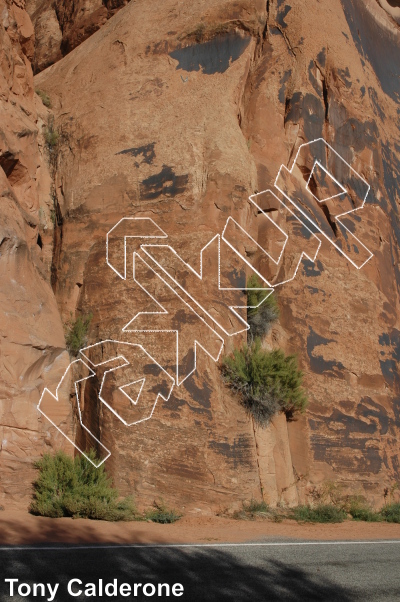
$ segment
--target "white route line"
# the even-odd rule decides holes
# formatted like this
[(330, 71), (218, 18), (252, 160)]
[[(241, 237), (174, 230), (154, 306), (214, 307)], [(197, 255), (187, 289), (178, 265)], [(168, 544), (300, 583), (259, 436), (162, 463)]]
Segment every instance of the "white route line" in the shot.
[[(117, 275), (121, 278), (125, 280), (126, 279), (127, 265), (127, 238), (168, 238), (168, 236), (156, 223), (153, 219), (146, 217), (124, 217), (107, 233), (106, 240), (106, 262)], [(155, 227), (161, 234), (157, 235), (128, 235), (130, 234), (124, 236), (124, 276), (110, 263), (109, 258), (109, 237), (112, 232), (124, 221), (128, 221), (129, 220), (145, 220), (152, 223)]]
[[(150, 419), (153, 414), (158, 401), (158, 397), (161, 397), (164, 401), (168, 401), (174, 388), (175, 382), (174, 378), (168, 374), (162, 366), (147, 352), (143, 346), (139, 344), (106, 339), (106, 340), (91, 345), (81, 350), (80, 352), (93, 366), (97, 368), (118, 359), (122, 359), (125, 363), (116, 367), (105, 371), (102, 380), (99, 392), (99, 398), (114, 415), (117, 416), (120, 421), (127, 426), (132, 426)], [(102, 396), (102, 391), (105, 379), (107, 374), (130, 365), (132, 364), (122, 355), (117, 356), (96, 364), (89, 359), (85, 352), (94, 347), (105, 344), (106, 343), (112, 343), (140, 348), (151, 361), (153, 364), (157, 365), (167, 378), (171, 380), (172, 384), (167, 398), (160, 393), (158, 393), (150, 415), (146, 418), (130, 423), (126, 422), (118, 412), (114, 409), (109, 404)], [(146, 380), (146, 378), (138, 379), (117, 388), (130, 400), (132, 404), (137, 405), (141, 393)], [(143, 382), (136, 400), (133, 400), (123, 389), (133, 384), (142, 381)]]
[[(175, 382), (172, 376), (169, 375), (144, 348), (142, 345), (133, 343), (124, 342), (113, 340), (105, 340), (89, 346), (81, 350), (80, 354), (95, 368), (119, 359), (126, 363), (105, 371), (103, 377), (99, 393), (99, 398), (116, 417), (127, 426), (131, 426), (152, 418), (159, 396), (167, 402), (173, 390)], [(148, 417), (132, 423), (127, 423), (105, 400), (101, 395), (106, 374), (132, 364), (122, 355), (110, 358), (98, 364), (94, 364), (87, 356), (85, 352), (92, 348), (105, 343), (112, 343), (140, 348), (151, 361), (158, 366), (165, 375), (172, 383), (168, 397), (164, 397), (161, 393), (158, 394), (154, 403), (151, 413)], [(111, 452), (103, 445), (87, 427), (83, 424), (78, 391), (77, 384), (78, 383), (93, 377), (97, 373), (81, 359), (77, 359), (70, 363), (59, 383), (54, 394), (47, 388), (44, 389), (38, 404), (37, 408), (40, 412), (94, 467), (98, 468), (111, 456)], [(105, 458), (97, 464), (52, 421), (46, 413), (42, 410), (40, 406), (45, 395), (48, 394), (58, 403), (59, 389), (68, 372), (74, 364), (79, 363), (86, 367), (90, 374), (87, 376), (74, 381), (75, 390), (80, 424), (100, 446), (107, 454)], [(146, 378), (142, 378), (117, 388), (136, 406), (144, 385)], [(133, 400), (123, 389), (135, 383), (143, 380), (137, 399)]]
[(400, 544), (400, 539), (396, 540), (354, 540), (332, 541), (278, 542), (260, 542), (238, 543), (218, 543), (196, 544), (115, 544), (104, 545), (100, 544), (78, 545), (51, 546), (47, 545), (39, 546), (1, 546), (0, 551), (36, 551), (40, 550), (59, 551), (94, 550), (111, 549), (115, 550), (124, 549), (147, 549), (170, 548), (224, 548), (247, 547), (289, 547), (312, 546), (332, 546), (371, 545), (396, 545)]
[[(321, 137), (299, 147), (290, 172), (282, 164), (275, 181), (275, 186), (318, 231), (343, 255), (359, 270), (374, 256), (369, 250), (339, 219), (363, 208), (371, 186)], [(369, 253), (368, 259), (360, 266), (353, 262), (339, 246), (325, 234), (309, 215), (280, 188), (277, 183), (283, 170), (292, 174), (302, 149), (316, 142), (323, 142), (367, 187), (361, 206), (335, 216), (335, 220)], [(129, 424), (101, 397), (102, 390), (106, 374), (130, 364), (123, 355), (111, 359), (122, 359), (126, 364), (105, 371), (100, 389), (99, 398), (125, 425), (130, 426), (149, 419), (153, 414), (159, 395), (165, 400), (169, 399), (175, 384), (179, 386), (197, 369), (197, 345), (215, 362), (219, 360), (224, 344), (224, 339), (156, 272), (135, 252), (133, 256), (133, 279), (160, 308), (160, 312), (138, 312), (122, 330), (126, 332), (174, 332), (176, 336), (176, 379), (170, 376), (154, 358), (148, 354), (142, 345), (111, 340), (103, 341), (139, 347), (173, 382), (167, 399), (159, 393), (149, 417)], [(287, 238), (277, 261), (231, 217), (228, 218), (221, 236), (223, 241), (270, 287), (281, 285), (294, 279), (304, 256), (314, 262), (321, 247), (321, 242), (302, 220), (296, 215), (269, 189), (249, 197), (250, 202)], [(221, 342), (220, 349), (216, 358), (195, 338), (194, 345), (194, 368), (183, 380), (179, 382), (179, 330), (135, 330), (128, 328), (140, 314), (166, 314), (170, 313), (135, 279), (135, 264), (138, 259), (178, 297), (206, 326)], [(314, 257), (302, 252), (293, 277), (283, 282), (273, 285), (254, 268), (247, 259), (234, 248), (224, 236), (230, 219), (250, 238), (275, 264), (279, 265), (288, 241), (289, 235), (272, 220), (257, 204), (254, 199), (265, 192), (269, 192), (320, 242)], [(112, 454), (82, 423), (77, 383), (95, 376), (95, 372), (79, 358), (70, 363), (58, 385), (54, 395), (47, 387), (43, 391), (37, 407), (40, 413), (83, 455), (97, 468)], [(58, 403), (59, 388), (72, 365), (81, 362), (88, 370), (90, 375), (74, 382), (80, 423), (81, 425), (108, 454), (97, 466), (44, 412), (40, 407), (46, 392)], [(167, 234), (149, 217), (124, 217), (106, 235), (106, 262), (120, 278), (127, 280), (127, 238), (168, 238)], [(247, 331), (251, 327), (234, 309), (258, 308), (268, 297), (274, 289), (259, 288), (253, 290), (261, 290), (270, 293), (256, 306), (227, 306), (247, 328), (234, 333), (228, 333), (209, 312), (154, 259), (146, 249), (153, 247), (168, 247), (187, 268), (202, 281), (203, 275), (203, 251), (218, 238), (218, 287), (220, 291), (245, 291), (250, 289), (228, 288), (221, 288), (221, 252), (220, 235), (216, 234), (203, 248), (200, 255), (200, 273), (196, 271), (180, 257), (170, 245), (140, 245), (140, 249), (178, 286), (179, 286), (226, 335), (231, 336)], [(131, 220), (151, 223), (159, 234), (152, 235), (124, 234), (124, 272), (123, 276), (109, 261), (109, 249), (110, 235), (122, 222)], [(320, 203), (342, 195), (348, 192), (319, 161), (315, 160), (305, 189)], [(308, 187), (317, 164), (343, 191), (325, 199), (318, 199)], [(133, 404), (137, 404), (146, 379), (142, 378), (118, 388)], [(220, 545), (329, 545), (331, 544), (307, 543), (271, 544), (197, 544), (203, 547), (214, 547)], [(136, 399), (131, 398), (123, 389), (142, 381), (142, 385)], [(94, 365), (83, 352), (102, 343), (97, 343), (87, 347), (80, 352), (90, 364)], [(110, 359), (96, 365), (100, 366), (109, 363)], [(345, 544), (366, 542), (335, 542)]]
[[(296, 277), (300, 264), (304, 257), (308, 258), (310, 261), (315, 262), (322, 243), (318, 238), (274, 193), (269, 189), (266, 190), (251, 196), (250, 195), (249, 200), (257, 209), (261, 213), (277, 228), (283, 233), (286, 239), (278, 260), (276, 260), (231, 217), (228, 218), (222, 234), (222, 238), (252, 269), (254, 271), (270, 286), (274, 288), (291, 281)], [(258, 196), (267, 192), (271, 193), (278, 202), (304, 227), (309, 231), (311, 235), (317, 239), (319, 243), (318, 248), (313, 257), (303, 251), (300, 257), (293, 277), (278, 283), (272, 284), (255, 269), (248, 260), (237, 251), (229, 242), (225, 237), (225, 233), (229, 220), (231, 220), (245, 233), (247, 237), (251, 239), (261, 251), (265, 254), (277, 265), (279, 265), (288, 241), (289, 235), (277, 224), (271, 219), (271, 217), (260, 208), (254, 199)]]
[[(245, 306), (227, 306), (246, 327), (231, 334), (219, 323), (217, 318), (207, 311), (203, 305), (185, 289), (185, 287), (172, 277), (169, 273), (150, 253), (149, 249), (154, 248), (169, 249), (187, 269), (191, 271), (199, 280), (203, 280), (203, 254), (207, 248), (216, 240), (218, 241), (218, 291), (245, 291), (250, 290), (246, 287), (238, 288), (231, 288), (221, 287), (221, 246), (220, 235), (217, 234), (200, 250), (200, 270), (198, 272), (182, 259), (175, 249), (169, 245), (141, 245), (141, 249), (162, 271), (165, 274), (183, 291), (184, 291), (191, 300), (228, 336), (233, 336), (248, 331), (250, 327), (247, 321), (234, 309), (255, 309), (261, 306), (272, 293), (274, 289), (260, 288), (249, 289), (251, 290), (269, 292), (259, 304), (255, 306), (243, 305)], [(263, 281), (270, 286), (267, 280), (256, 270), (249, 263), (246, 259), (242, 256), (224, 239), (225, 243), (251, 267), (254, 272), (258, 274)], [(228, 218), (227, 222), (232, 218)]]
[[(330, 172), (328, 172), (326, 168), (317, 160), (316, 160), (307, 182), (306, 189), (319, 203), (326, 202), (326, 201), (343, 195), (348, 193), (341, 183), (336, 180)], [(318, 165), (338, 186), (338, 187), (342, 189), (342, 192), (336, 194), (329, 197), (323, 198), (325, 199), (320, 199), (313, 193), (309, 187), (310, 182), (314, 174), (315, 169), (316, 165)], [(297, 154), (296, 157), (297, 160)]]
[[(42, 415), (75, 447), (94, 467), (98, 468), (110, 457), (111, 453), (94, 435), (83, 423), (82, 420), (77, 383), (93, 377), (95, 373), (83, 360), (77, 359), (70, 363), (59, 383), (54, 394), (47, 388), (44, 389), (40, 398), (37, 408)], [(75, 381), (74, 382), (79, 418), (80, 424), (100, 446), (108, 454), (101, 462), (97, 463), (93, 462), (89, 456), (58, 427), (40, 407), (40, 406), (45, 395), (48, 394), (57, 402), (59, 401), (58, 396), (58, 392), (61, 385), (68, 372), (73, 365), (78, 363), (82, 364), (87, 368), (90, 373), (89, 375)]]
[[(123, 332), (148, 332), (152, 333), (163, 332), (173, 332), (176, 336), (176, 376), (175, 381), (178, 388), (196, 369), (197, 365), (197, 345), (214, 361), (217, 362), (221, 354), (224, 344), (224, 339), (210, 327), (207, 323), (187, 302), (183, 300), (169, 284), (157, 273), (151, 267), (142, 257), (135, 252), (133, 255), (133, 277), (135, 281), (146, 294), (160, 307), (160, 311), (148, 312), (139, 312), (131, 319), (127, 325), (122, 328)], [(156, 315), (161, 314), (168, 315), (169, 313), (146, 289), (136, 278), (136, 262), (138, 258), (157, 278), (163, 282), (181, 302), (188, 307), (190, 311), (194, 313), (221, 342), (220, 350), (217, 357), (212, 356), (207, 349), (196, 339), (194, 341), (194, 368), (187, 374), (183, 380), (179, 381), (179, 331), (176, 329), (173, 330), (169, 329), (154, 330), (150, 329), (133, 329), (129, 328), (139, 315)]]
[[(274, 183), (275, 187), (284, 195), (321, 234), (356, 268), (361, 269), (373, 256), (370, 250), (344, 225), (340, 219), (349, 214), (354, 213), (364, 207), (366, 199), (370, 190), (370, 186), (359, 173), (354, 170), (344, 158), (335, 151), (333, 147), (326, 142), (323, 138), (319, 138), (310, 142), (302, 144), (299, 148), (293, 163), (291, 170), (289, 170), (282, 164)], [(335, 216), (335, 221), (339, 222), (342, 227), (369, 253), (369, 256), (360, 267), (330, 238), (327, 236), (305, 210), (289, 197), (277, 184), (282, 172), (286, 171), (292, 174), (296, 165), (300, 153), (303, 147), (307, 147), (314, 143), (319, 141), (323, 142), (340, 160), (344, 162), (353, 173), (367, 186), (367, 190), (362, 201), (361, 206), (343, 213)], [(316, 165), (317, 164), (337, 183), (339, 187), (344, 188), (321, 164), (318, 160), (315, 160), (311, 174), (307, 183), (307, 187)], [(323, 200), (316, 199), (319, 202), (324, 202), (342, 194), (338, 195), (334, 195)]]

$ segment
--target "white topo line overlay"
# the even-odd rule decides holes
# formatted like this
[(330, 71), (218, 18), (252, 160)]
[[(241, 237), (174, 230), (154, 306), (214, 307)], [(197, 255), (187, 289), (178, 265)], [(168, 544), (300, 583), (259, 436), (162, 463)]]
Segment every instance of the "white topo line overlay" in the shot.
[[(105, 371), (102, 380), (99, 392), (99, 398), (106, 407), (126, 426), (131, 426), (150, 419), (153, 415), (159, 396), (166, 401), (168, 401), (174, 388), (175, 382), (174, 378), (168, 374), (156, 360), (145, 350), (143, 346), (139, 344), (122, 342), (114, 340), (105, 340), (98, 343), (91, 345), (79, 351), (91, 365), (97, 368), (106, 364), (113, 360), (122, 359), (125, 363)], [(130, 365), (130, 362), (122, 354), (106, 360), (97, 364), (93, 363), (86, 354), (88, 350), (100, 344), (102, 345), (106, 343), (111, 343), (140, 348), (147, 357), (151, 360), (152, 364), (156, 365), (164, 375), (167, 378), (172, 381), (168, 396), (164, 397), (161, 393), (158, 394), (149, 416), (140, 420), (130, 423), (126, 422), (122, 416), (104, 399), (102, 395), (104, 383), (107, 374)], [(133, 405), (137, 405), (146, 380), (146, 378), (139, 378), (117, 388), (130, 400)], [(142, 382), (137, 398), (134, 401), (123, 389), (138, 382)]]
[[(156, 223), (153, 219), (146, 217), (124, 217), (106, 234), (106, 264), (121, 278), (126, 280), (127, 274), (127, 238), (141, 238), (145, 239), (162, 238), (168, 238), (168, 236)], [(123, 260), (124, 270), (123, 276), (111, 262), (109, 256), (110, 236), (117, 227), (124, 222), (127, 224), (127, 230), (129, 227), (129, 222), (134, 222), (135, 226), (140, 221), (148, 227), (151, 223), (158, 234), (123, 234), (124, 242), (124, 256)]]
[[(93, 466), (97, 468), (110, 457), (111, 453), (93, 434), (82, 422), (82, 418), (79, 400), (79, 394), (77, 384), (82, 381), (93, 377), (96, 373), (81, 359), (77, 359), (70, 363), (60, 381), (54, 394), (47, 388), (44, 389), (40, 398), (37, 408), (42, 415), (79, 451)], [(59, 402), (59, 390), (67, 374), (74, 364), (81, 364), (85, 366), (89, 372), (89, 375), (74, 381), (74, 385), (77, 403), (80, 424), (82, 428), (88, 432), (89, 434), (107, 454), (105, 458), (100, 462), (96, 464), (91, 459), (75, 442), (70, 439), (40, 407), (45, 396), (49, 395), (54, 399), (56, 403)]]
[[(175, 383), (177, 387), (181, 386), (186, 379), (197, 370), (197, 347), (200, 347), (214, 362), (218, 361), (224, 346), (224, 339), (217, 333), (210, 326), (189, 304), (184, 301), (172, 287), (157, 273), (153, 269), (147, 262), (143, 260), (141, 256), (134, 252), (133, 261), (133, 277), (135, 281), (142, 290), (160, 307), (160, 311), (156, 312), (155, 311), (149, 312), (145, 311), (137, 313), (123, 328), (123, 332), (139, 332), (144, 333), (171, 332), (175, 333), (176, 347), (175, 351), (176, 363)], [(145, 288), (136, 278), (136, 264), (137, 258), (175, 295), (179, 298), (186, 307), (198, 317), (201, 321), (221, 342), (220, 348), (217, 356), (213, 356), (209, 352), (196, 338), (194, 344), (194, 368), (186, 375), (184, 379), (179, 380), (179, 331), (166, 329), (155, 330), (145, 329), (135, 329), (131, 327), (138, 316), (142, 315), (158, 315), (156, 314), (166, 315), (169, 313)]]
[[(276, 260), (230, 216), (226, 223), (222, 234), (222, 238), (229, 247), (244, 260), (247, 265), (270, 287), (275, 288), (293, 280), (296, 276), (302, 260), (305, 257), (311, 261), (315, 262), (319, 252), (322, 243), (308, 227), (304, 224), (301, 221), (270, 189), (268, 189), (259, 193), (249, 196), (250, 203), (255, 206), (258, 212), (263, 214), (267, 220), (281, 232), (286, 238), (278, 259)], [(289, 235), (276, 223), (271, 218), (268, 214), (261, 209), (255, 200), (258, 196), (269, 192), (311, 235), (318, 240), (318, 247), (313, 257), (304, 251), (302, 253), (297, 264), (293, 277), (277, 284), (272, 284), (257, 270), (252, 266), (248, 259), (239, 253), (225, 237), (225, 233), (230, 219), (234, 222), (239, 229), (243, 231), (258, 248), (275, 264), (279, 265), (285, 250), (287, 243), (289, 239)], [(253, 307), (247, 306), (248, 308), (253, 309)], [(247, 330), (250, 328), (247, 324)], [(264, 300), (259, 305), (263, 304)]]
[[(275, 181), (274, 185), (296, 208), (335, 248), (355, 267), (360, 270), (373, 256), (372, 252), (343, 224), (340, 218), (355, 212), (363, 208), (370, 190), (370, 186), (358, 172), (351, 167), (349, 163), (334, 150), (332, 146), (327, 143), (322, 137), (309, 142), (305, 143), (300, 146), (295, 157), (291, 170), (289, 170), (282, 164)], [(360, 267), (345, 253), (345, 251), (323, 232), (313, 219), (304, 210), (301, 206), (290, 198), (279, 186), (278, 182), (283, 171), (288, 171), (293, 174), (298, 159), (302, 149), (310, 146), (317, 142), (321, 142), (327, 146), (357, 177), (361, 181), (365, 184), (367, 188), (360, 206), (343, 213), (335, 216), (335, 221), (339, 222), (344, 229), (368, 252), (369, 256)], [(348, 192), (338, 180), (315, 158), (313, 167), (309, 178), (305, 189), (320, 203), (337, 197)], [(320, 201), (309, 189), (309, 184), (317, 164), (344, 192), (328, 197)]]
[[(282, 164), (275, 182), (275, 186), (305, 218), (305, 222), (296, 215), (270, 190), (265, 192), (270, 192), (319, 242), (315, 255), (310, 257), (304, 250), (299, 260), (293, 277), (275, 285), (269, 283), (251, 264), (224, 236), (230, 219), (241, 229), (277, 266), (281, 261), (289, 235), (272, 220), (269, 215), (260, 209), (255, 200), (260, 193), (250, 195), (249, 200), (285, 237), (285, 241), (277, 261), (231, 217), (228, 218), (221, 236), (217, 233), (201, 251), (200, 258), (200, 273), (196, 272), (190, 265), (184, 262), (185, 266), (201, 280), (203, 277), (202, 252), (218, 237), (218, 287), (220, 291), (248, 290), (249, 289), (221, 288), (221, 269), (220, 238), (270, 287), (270, 295), (274, 287), (293, 280), (304, 257), (315, 262), (321, 246), (321, 240), (306, 226), (311, 224), (320, 233), (353, 265), (359, 270), (374, 256), (371, 252), (339, 219), (363, 208), (371, 186), (321, 137), (310, 142), (300, 145), (290, 171)], [(360, 206), (335, 216), (335, 219), (369, 255), (362, 265), (357, 265), (332, 239), (328, 237), (308, 214), (279, 187), (278, 181), (283, 171), (292, 175), (301, 152), (315, 143), (321, 143), (346, 165), (352, 174), (356, 175), (356, 181), (365, 185), (365, 194), (357, 197), (362, 200)], [(96, 343), (79, 352), (90, 365), (86, 364), (81, 358), (70, 363), (59, 383), (54, 394), (48, 389), (44, 389), (37, 407), (40, 413), (82, 454), (97, 468), (112, 454), (92, 433), (82, 422), (77, 383), (90, 378), (95, 374), (90, 366), (95, 367), (83, 352), (100, 343)], [(41, 406), (45, 396), (51, 396), (56, 404), (59, 400), (59, 389), (72, 366), (79, 363), (83, 364), (90, 374), (74, 382), (80, 424), (107, 455), (100, 463), (96, 464), (63, 432), (45, 412)], [(153, 219), (146, 217), (123, 217), (106, 234), (106, 264), (122, 279), (127, 280), (127, 238), (148, 239), (164, 239), (169, 237), (156, 223)], [(194, 368), (183, 380), (179, 381), (178, 361), (179, 351), (179, 330), (135, 330), (130, 328), (136, 317), (142, 313), (164, 314), (168, 313), (156, 299), (138, 282), (137, 283), (153, 300), (160, 308), (160, 312), (140, 312), (123, 328), (121, 332), (176, 332), (176, 345), (175, 356), (177, 361), (175, 379), (168, 375), (162, 366), (147, 353), (143, 346), (132, 343), (120, 342), (125, 345), (134, 345), (140, 348), (172, 381), (169, 398), (175, 385), (180, 386), (197, 368), (197, 346), (201, 347), (215, 363), (219, 360), (225, 341), (162, 277), (136, 252), (133, 255), (133, 276), (135, 280), (135, 260), (140, 260), (181, 300), (208, 328), (221, 342), (217, 356), (211, 355), (199, 341), (194, 340)], [(314, 162), (305, 190), (319, 203), (350, 193), (324, 166), (322, 161), (312, 157)], [(210, 313), (152, 257), (149, 251), (152, 247), (167, 247), (183, 261), (173, 248), (168, 245), (148, 244), (139, 243), (138, 246), (152, 263), (168, 276), (176, 286), (180, 287), (223, 332), (227, 337), (249, 330), (250, 326), (235, 310), (254, 306), (227, 306), (247, 328), (233, 334), (226, 331)], [(329, 197), (319, 199), (309, 187), (316, 165), (331, 178), (341, 191)], [(146, 380), (140, 378), (118, 388), (130, 401), (133, 405), (137, 405)], [(112, 240), (118, 242), (119, 237), (123, 238), (123, 255), (121, 264), (123, 273), (112, 263), (110, 256), (110, 245)], [(333, 545), (327, 543), (313, 542), (309, 543), (219, 544), (194, 544), (203, 547), (213, 547), (221, 545)], [(99, 395), (100, 399), (125, 425), (130, 426), (101, 396), (102, 389), (107, 372), (119, 369), (115, 368), (104, 373)], [(143, 383), (135, 400), (130, 397), (124, 389), (139, 382)], [(149, 416), (131, 424), (136, 424), (152, 417), (158, 397)], [(332, 542), (336, 545), (343, 544), (367, 543), (365, 542)], [(118, 358), (126, 362), (121, 368), (130, 364), (123, 355)], [(385, 543), (400, 543), (396, 540)], [(259, 305), (266, 301), (267, 296)], [(117, 232), (119, 227), (121, 233)], [(119, 341), (108, 341), (115, 343)]]
[[(242, 288), (236, 288), (232, 287), (228, 288), (221, 286), (221, 246), (220, 235), (217, 234), (200, 250), (200, 271), (198, 272), (182, 259), (172, 246), (166, 245), (141, 245), (141, 250), (156, 264), (158, 268), (174, 282), (227, 336), (234, 336), (246, 331), (250, 328), (246, 320), (240, 316), (236, 309), (255, 309), (262, 305), (273, 292), (273, 288), (255, 288), (251, 290), (262, 291), (269, 294), (256, 306), (243, 305), (245, 306), (228, 305), (227, 308), (231, 310), (245, 327), (233, 333), (229, 333), (220, 323), (217, 318), (210, 313), (201, 302), (191, 295), (187, 289), (180, 283), (175, 280), (171, 275), (151, 254), (151, 248), (156, 248), (160, 249), (167, 248), (181, 261), (185, 268), (197, 277), (202, 282), (204, 274), (203, 267), (203, 254), (209, 245), (211, 245), (216, 239), (218, 246), (218, 291), (245, 291), (250, 290), (246, 287)], [(240, 255), (240, 256), (267, 285), (271, 286), (268, 282), (258, 271), (253, 268), (249, 262)], [(237, 252), (224, 238), (224, 242), (237, 254)]]
[[(94, 467), (98, 468), (111, 456), (111, 452), (107, 449), (83, 423), (78, 389), (77, 384), (82, 381), (92, 378), (96, 374), (93, 369), (119, 359), (125, 363), (105, 371), (102, 380), (99, 392), (99, 399), (124, 425), (131, 426), (150, 419), (154, 412), (159, 397), (168, 401), (175, 385), (175, 381), (149, 353), (139, 344), (129, 343), (113, 340), (105, 340), (80, 350), (80, 354), (86, 360), (77, 359), (70, 363), (59, 383), (54, 394), (47, 388), (44, 389), (38, 404), (37, 409)], [(92, 348), (104, 343), (111, 343), (140, 348), (153, 364), (157, 366), (167, 379), (171, 380), (171, 387), (167, 398), (160, 393), (157, 396), (149, 416), (132, 423), (127, 423), (119, 413), (109, 405), (102, 396), (102, 391), (105, 379), (108, 373), (130, 365), (130, 363), (122, 354), (108, 359), (95, 365), (86, 354)], [(59, 390), (67, 374), (75, 364), (82, 364), (88, 371), (90, 375), (77, 379), (74, 383), (79, 419), (80, 424), (107, 454), (100, 462), (96, 463), (74, 442), (67, 436), (43, 410), (41, 406), (43, 400), (46, 395), (50, 395), (57, 403), (59, 400)], [(130, 400), (133, 405), (137, 405), (141, 393), (146, 379), (142, 378), (119, 387), (119, 390)], [(123, 389), (139, 381), (143, 381), (137, 398), (134, 401)]]

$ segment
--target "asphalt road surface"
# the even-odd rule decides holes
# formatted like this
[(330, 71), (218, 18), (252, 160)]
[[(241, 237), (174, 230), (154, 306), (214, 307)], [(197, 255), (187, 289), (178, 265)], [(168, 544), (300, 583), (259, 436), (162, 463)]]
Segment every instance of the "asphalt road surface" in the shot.
[[(183, 600), (189, 602), (256, 602), (282, 601), (393, 602), (400, 599), (400, 540), (389, 542), (293, 542), (281, 540), (260, 545), (161, 546), (40, 546), (36, 547), (0, 548), (0, 602), (26, 600), (50, 600), (51, 596), (45, 584), (49, 583), (52, 589), (59, 583), (56, 594), (52, 599), (56, 601), (89, 600)], [(105, 585), (115, 579), (118, 589), (123, 583), (131, 585), (131, 594), (123, 596), (118, 590), (112, 598), (104, 595)], [(165, 586), (161, 596), (152, 593), (159, 583), (167, 584), (171, 587), (178, 583), (183, 585), (183, 595), (174, 596), (171, 589), (168, 597)], [(83, 594), (72, 597), (66, 590), (71, 579), (79, 579), (70, 586), (73, 593), (83, 592), (86, 584), (93, 583), (90, 597)], [(14, 584), (14, 595), (10, 597), (10, 586), (4, 579), (19, 579)], [(99, 579), (103, 580), (103, 597), (99, 591)], [(135, 583), (142, 583), (137, 589), (135, 597), (133, 588)], [(42, 582), (46, 588), (45, 596), (40, 586)], [(144, 595), (142, 586), (150, 583)], [(37, 585), (34, 597), (33, 583)], [(19, 595), (16, 588), (22, 585)], [(174, 591), (180, 593), (179, 587)]]

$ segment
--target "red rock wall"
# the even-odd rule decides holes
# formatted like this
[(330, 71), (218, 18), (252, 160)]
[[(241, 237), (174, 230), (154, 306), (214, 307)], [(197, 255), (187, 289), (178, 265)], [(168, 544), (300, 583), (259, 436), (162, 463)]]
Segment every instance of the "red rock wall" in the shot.
[(36, 34), (35, 53), (33, 63), (34, 72), (39, 72), (57, 61), (72, 50), (95, 32), (122, 7), (126, 5), (129, 0), (79, 0), (78, 2), (70, 0), (65, 1), (61, 0), (52, 1), (48, 0), (27, 0), (27, 10), (33, 22)]
[[(22, 1), (4, 2), (0, 3), (0, 29), (2, 56), (0, 67), (0, 187), (1, 203), (0, 248), (0, 335), (1, 339), (0, 384), (0, 499), (6, 495), (16, 502), (30, 493), (33, 474), (32, 459), (53, 445), (61, 444), (50, 425), (39, 420), (39, 413), (36, 408), (41, 390), (47, 384), (54, 387), (54, 371), (65, 368), (68, 363), (61, 320), (49, 282), (49, 250), (51, 258), (52, 228), (50, 217), (50, 175), (38, 147), (43, 141), (37, 126), (42, 122), (37, 110), (44, 116), (45, 112), (33, 88), (33, 77), (30, 63), (34, 46), (33, 28)], [(48, 238), (49, 248), (43, 250), (43, 241)]]
[[(217, 366), (202, 354), (195, 374), (158, 408), (150, 421), (128, 430), (110, 413), (97, 414), (94, 398), (87, 392), (87, 407), (97, 419), (97, 433), (112, 452), (108, 465), (123, 492), (133, 491), (141, 502), (160, 494), (176, 504), (202, 508), (221, 507), (263, 493), (268, 501), (296, 503), (327, 479), (338, 481), (355, 492), (363, 491), (380, 504), (384, 489), (399, 478), (398, 447), (398, 199), (398, 86), (389, 73), (398, 67), (384, 60), (398, 52), (398, 29), (375, 1), (267, 2), (225, 4), (205, 0), (196, 4), (168, 2), (153, 5), (141, 1), (127, 6), (67, 57), (38, 76), (36, 84), (50, 94), (63, 140), (58, 161), (57, 194), (62, 217), (62, 243), (54, 267), (54, 287), (64, 320), (71, 311), (93, 312), (90, 342), (121, 337), (121, 328), (149, 301), (132, 281), (121, 281), (105, 264), (105, 234), (123, 216), (152, 217), (170, 235), (169, 243), (190, 262), (213, 235), (221, 232), (229, 214), (257, 238), (257, 221), (249, 210), (248, 195), (272, 186), (282, 163), (290, 168), (300, 144), (323, 136), (372, 187), (357, 224), (357, 234), (374, 256), (360, 271), (324, 240), (316, 263), (305, 259), (295, 279), (280, 288), (281, 323), (273, 331), (268, 342), (298, 354), (311, 401), (306, 417), (287, 424), (280, 416), (267, 431), (255, 429), (238, 404), (223, 386)], [(287, 258), (282, 274), (289, 273), (294, 259)], [(156, 353), (158, 340), (149, 343), (149, 351)], [(329, 208), (324, 227), (332, 229)]]

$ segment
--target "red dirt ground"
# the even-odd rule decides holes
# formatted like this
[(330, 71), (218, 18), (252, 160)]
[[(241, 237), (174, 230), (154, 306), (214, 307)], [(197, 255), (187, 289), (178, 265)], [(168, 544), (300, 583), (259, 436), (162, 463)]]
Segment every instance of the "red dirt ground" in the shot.
[(278, 523), (271, 522), (266, 520), (248, 521), (217, 517), (209, 517), (188, 515), (176, 523), (167, 525), (144, 522), (128, 522), (112, 523), (108, 522), (66, 518), (56, 519), (32, 516), (25, 510), (6, 509), (0, 512), (0, 545), (13, 545), (47, 543), (92, 544), (109, 543), (113, 544), (190, 543), (221, 543), (255, 541), (267, 538), (286, 538), (316, 540), (360, 540), (383, 539), (400, 539), (400, 524), (354, 522), (348, 521), (338, 524), (301, 524), (288, 520)]

